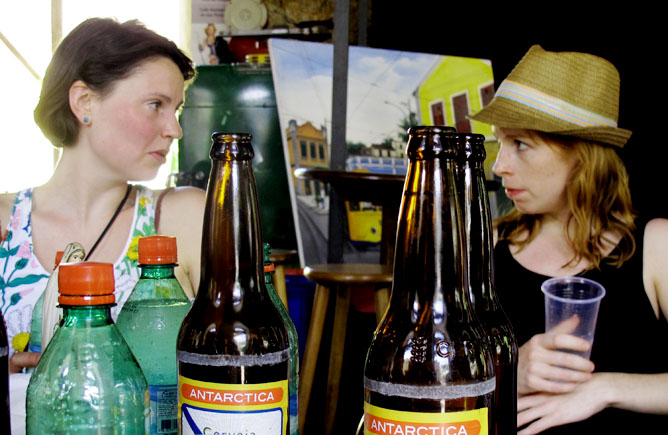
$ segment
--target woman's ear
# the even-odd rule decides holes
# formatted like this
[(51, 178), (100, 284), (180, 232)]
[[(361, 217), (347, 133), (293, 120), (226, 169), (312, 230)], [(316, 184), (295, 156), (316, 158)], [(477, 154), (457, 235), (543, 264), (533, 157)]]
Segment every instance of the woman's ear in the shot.
[(76, 80), (71, 86), (69, 92), (69, 102), (71, 111), (79, 121), (81, 123), (85, 125), (89, 124), (92, 120), (91, 118), (92, 100), (94, 96), (94, 92), (87, 84), (80, 80)]

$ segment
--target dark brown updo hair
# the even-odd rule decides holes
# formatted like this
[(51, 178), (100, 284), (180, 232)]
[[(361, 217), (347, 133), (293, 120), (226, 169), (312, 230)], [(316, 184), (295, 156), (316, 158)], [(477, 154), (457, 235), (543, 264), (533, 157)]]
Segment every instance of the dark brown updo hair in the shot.
[(146, 28), (143, 24), (136, 20), (120, 23), (114, 19), (92, 18), (81, 23), (65, 37), (58, 47), (47, 69), (42, 85), (39, 101), (34, 112), (34, 119), (46, 137), (56, 146), (71, 145), (77, 140), (80, 124), (70, 109), (69, 96), (70, 88), (75, 81), (80, 80), (102, 96), (111, 91), (115, 82), (128, 77), (142, 62), (161, 57), (169, 58), (177, 65), (185, 80), (193, 78), (195, 74), (191, 60), (171, 41)]

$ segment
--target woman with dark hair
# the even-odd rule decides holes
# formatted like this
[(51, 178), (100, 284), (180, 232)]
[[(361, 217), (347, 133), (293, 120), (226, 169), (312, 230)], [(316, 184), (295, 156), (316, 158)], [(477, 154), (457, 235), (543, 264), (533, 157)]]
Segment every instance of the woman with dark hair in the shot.
[(59, 45), (46, 72), (39, 101), (34, 113), (36, 122), (53, 145), (62, 148), (62, 155), (52, 176), (46, 184), (13, 194), (0, 195), (0, 219), (7, 231), (0, 247), (0, 266), (1, 308), (6, 321), (10, 345), (10, 370), (14, 372), (36, 365), (39, 355), (24, 351), (27, 343), (33, 307), (46, 285), (56, 253), (72, 241), (80, 242), (86, 250), (88, 260), (114, 263), (117, 305), (111, 310), (115, 318), (138, 279), (136, 246), (139, 237), (158, 233), (176, 236), (179, 243), (179, 266), (176, 270), (177, 278), (191, 298), (199, 282), (200, 246), (205, 193), (198, 189), (190, 188), (156, 191), (128, 182), (153, 179), (164, 162), (172, 141), (183, 134), (176, 116), (183, 102), (185, 83), (195, 75), (190, 59), (172, 42), (148, 29), (135, 20), (122, 23), (109, 19), (89, 19), (79, 25)]
[[(500, 146), (493, 171), (502, 178), (506, 194), (514, 202), (514, 209), (496, 222), (497, 241), (494, 252), (496, 287), (502, 304), (513, 325), (520, 349), (518, 372), (518, 425), (523, 435), (546, 431), (551, 434), (636, 433), (665, 426), (668, 419), (668, 361), (662, 348), (668, 343), (668, 267), (668, 219), (654, 219), (648, 222), (637, 218), (632, 208), (627, 173), (617, 152), (628, 140), (632, 132), (617, 127), (620, 78), (615, 66), (600, 57), (577, 52), (548, 52), (534, 45), (500, 86), (492, 102), (471, 118), (492, 125)], [(572, 335), (578, 321), (572, 318), (545, 334), (542, 281), (558, 276), (582, 276), (602, 283), (607, 292), (601, 303), (590, 360), (573, 353), (590, 350), (590, 343)]]

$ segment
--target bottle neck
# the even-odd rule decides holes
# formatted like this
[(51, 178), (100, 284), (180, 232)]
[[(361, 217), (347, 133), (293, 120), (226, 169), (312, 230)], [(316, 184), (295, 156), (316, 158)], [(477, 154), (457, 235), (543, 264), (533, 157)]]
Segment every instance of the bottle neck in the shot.
[(493, 267), (492, 260), (493, 244), (491, 211), (489, 205), (488, 194), (485, 184), (483, 163), (479, 161), (468, 161), (464, 164), (463, 181), (465, 199), (465, 230), (468, 243), (468, 265), (470, 286), (476, 305), (490, 310), (497, 301), (493, 286)]
[(272, 278), (273, 272), (265, 272), (264, 274), (265, 280), (265, 284), (269, 285), (273, 285), (273, 276)]
[(80, 328), (106, 326), (114, 323), (111, 316), (111, 304), (105, 305), (95, 305), (85, 306), (63, 305), (63, 320), (62, 327), (68, 327)]
[(139, 279), (168, 279), (175, 278), (174, 271), (175, 264), (141, 264), (139, 265), (141, 273)]
[[(262, 240), (258, 210), (258, 199), (251, 159), (226, 159), (214, 158), (211, 175), (208, 186), (202, 241), (202, 274), (197, 299), (204, 298), (215, 301), (217, 305), (233, 303), (238, 310), (238, 305), (245, 297), (249, 297), (254, 293), (265, 293)], [(212, 156), (217, 155), (214, 149)]]
[[(434, 316), (445, 315), (469, 306), (464, 289), (467, 284), (462, 267), (466, 255), (463, 246), (463, 232), (459, 215), (459, 202), (456, 190), (454, 161), (450, 158), (431, 157), (423, 160), (412, 158), (406, 179), (400, 211), (394, 265), (394, 279), (391, 303), (401, 309), (407, 309), (413, 317), (420, 316), (431, 310)], [(465, 309), (459, 316), (466, 315)]]

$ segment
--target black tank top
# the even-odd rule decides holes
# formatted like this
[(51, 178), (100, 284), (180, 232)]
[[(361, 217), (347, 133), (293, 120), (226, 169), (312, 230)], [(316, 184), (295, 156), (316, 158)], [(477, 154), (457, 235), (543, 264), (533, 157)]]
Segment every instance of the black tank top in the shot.
[[(601, 283), (606, 288), (606, 295), (601, 301), (591, 356), (596, 372), (616, 372), (650, 374), (668, 372), (668, 359), (665, 355), (668, 344), (668, 324), (662, 314), (658, 320), (644, 289), (642, 267), (644, 224), (639, 224), (635, 235), (636, 253), (619, 268), (603, 262), (600, 270), (589, 270), (578, 275)], [(494, 248), (495, 284), (500, 301), (512, 324), (519, 347), (528, 341), (533, 335), (544, 332), (544, 297), (540, 288), (542, 283), (551, 277), (535, 273), (524, 268), (512, 257), (507, 240), (500, 240)], [(668, 427), (668, 416), (647, 415), (612, 408), (608, 408), (584, 421), (547, 430), (544, 434), (622, 434), (641, 433), (645, 430), (652, 429), (663, 431)]]

